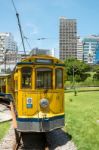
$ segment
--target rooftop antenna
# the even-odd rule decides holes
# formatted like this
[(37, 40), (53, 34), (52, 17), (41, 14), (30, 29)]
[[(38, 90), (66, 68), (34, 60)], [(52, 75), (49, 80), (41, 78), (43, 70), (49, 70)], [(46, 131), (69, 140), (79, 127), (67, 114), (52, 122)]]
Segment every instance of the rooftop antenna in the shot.
[(20, 32), (22, 42), (23, 48), (25, 55), (26, 55), (25, 45), (24, 42), (24, 38), (21, 25), (18, 11), (17, 10), (14, 3), (14, 0), (10, 0), (12, 1), (12, 4), (15, 10), (17, 19)]

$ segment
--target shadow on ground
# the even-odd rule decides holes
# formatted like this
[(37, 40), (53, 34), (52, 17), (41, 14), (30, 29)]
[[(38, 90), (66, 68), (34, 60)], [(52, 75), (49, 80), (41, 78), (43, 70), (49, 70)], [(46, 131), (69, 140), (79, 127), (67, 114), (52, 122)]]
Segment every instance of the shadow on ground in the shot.
[(67, 133), (60, 129), (55, 130), (50, 132), (44, 133), (26, 133), (22, 134), (22, 149), (25, 150), (44, 150), (46, 146), (47, 147), (48, 147), (49, 150), (53, 150), (59, 146), (67, 145), (66, 144), (67, 142), (71, 140), (71, 136)]
[(66, 145), (67, 142), (71, 140), (72, 137), (70, 137), (72, 136), (60, 129), (56, 129), (58, 130), (55, 130), (46, 134), (48, 145), (48, 146), (50, 150), (54, 150), (56, 148), (61, 146)]
[(46, 146), (46, 141), (45, 134), (43, 133), (26, 133), (22, 134), (22, 150), (44, 150)]

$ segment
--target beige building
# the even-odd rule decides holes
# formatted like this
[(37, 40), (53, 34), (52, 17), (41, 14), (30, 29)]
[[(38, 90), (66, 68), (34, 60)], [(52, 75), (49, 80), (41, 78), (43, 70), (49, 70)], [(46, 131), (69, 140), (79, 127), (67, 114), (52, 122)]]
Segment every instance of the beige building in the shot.
[(71, 57), (77, 58), (77, 24), (75, 19), (66, 19), (65, 17), (61, 17), (60, 20), (59, 39), (59, 55), (61, 60), (65, 60), (66, 58)]

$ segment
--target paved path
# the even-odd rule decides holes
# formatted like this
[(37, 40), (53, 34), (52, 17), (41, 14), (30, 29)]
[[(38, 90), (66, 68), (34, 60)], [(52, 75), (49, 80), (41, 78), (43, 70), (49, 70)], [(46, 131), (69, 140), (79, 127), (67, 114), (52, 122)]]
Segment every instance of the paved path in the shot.
[(10, 109), (5, 106), (1, 104), (0, 105), (0, 122), (2, 122), (7, 121), (12, 119), (10, 110), (8, 110)]

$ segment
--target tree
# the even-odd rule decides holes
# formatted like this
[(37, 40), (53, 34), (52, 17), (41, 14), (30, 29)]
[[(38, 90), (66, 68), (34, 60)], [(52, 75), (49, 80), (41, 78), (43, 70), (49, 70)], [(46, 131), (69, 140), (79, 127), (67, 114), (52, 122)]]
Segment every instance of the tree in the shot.
[(85, 63), (80, 61), (76, 59), (71, 57), (72, 58), (69, 58), (64, 61), (65, 65), (65, 68), (68, 76), (68, 80), (70, 80), (72, 76), (72, 80), (71, 80), (72, 82), (74, 77), (75, 81), (79, 82), (82, 81), (86, 80), (86, 78), (90, 75), (87, 73), (90, 69), (90, 67), (87, 63), (86, 65)]
[(96, 72), (93, 76), (93, 80), (99, 80), (99, 65), (95, 65), (94, 67), (93, 65), (93, 71)]

